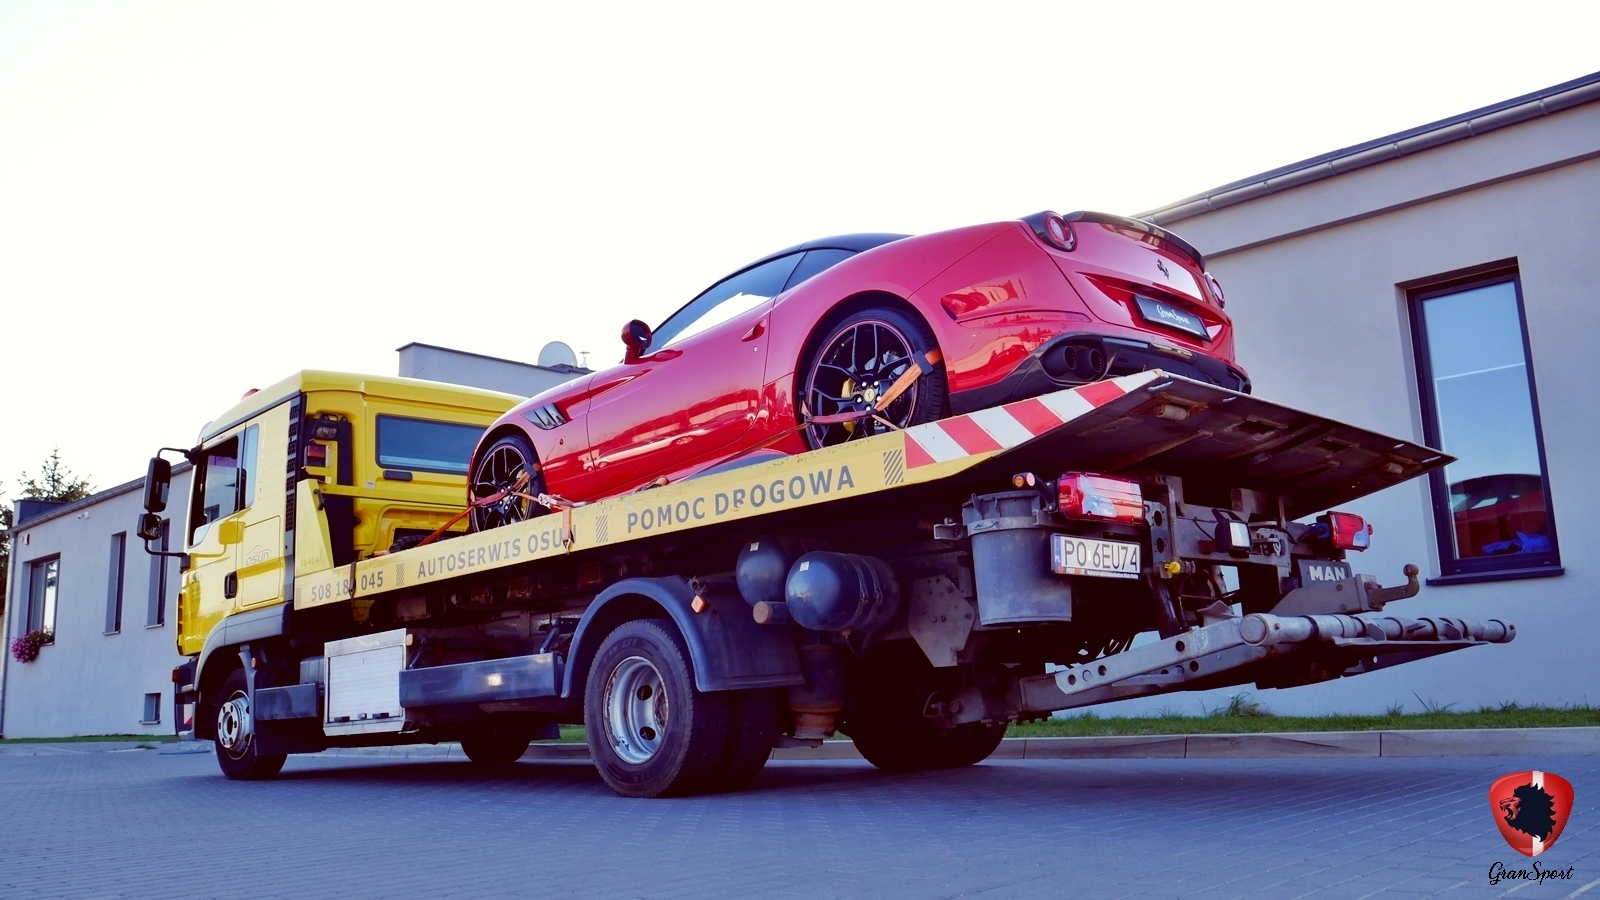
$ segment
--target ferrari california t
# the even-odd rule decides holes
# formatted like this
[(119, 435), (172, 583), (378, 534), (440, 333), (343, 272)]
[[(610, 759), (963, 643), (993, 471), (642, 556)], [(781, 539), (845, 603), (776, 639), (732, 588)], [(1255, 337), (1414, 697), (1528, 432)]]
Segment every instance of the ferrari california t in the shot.
[(473, 530), (492, 528), (546, 511), (529, 499), (545, 492), (578, 503), (719, 469), (812, 449), (1152, 367), (1248, 393), (1249, 379), (1234, 361), (1233, 335), (1220, 284), (1205, 271), (1202, 255), (1184, 240), (1148, 222), (1108, 214), (1043, 212), (1021, 219), (922, 235), (858, 234), (813, 240), (766, 256), (714, 283), (654, 328), (636, 319), (623, 328), (623, 363), (543, 392), (513, 408), (488, 429), (472, 455), (470, 484)]

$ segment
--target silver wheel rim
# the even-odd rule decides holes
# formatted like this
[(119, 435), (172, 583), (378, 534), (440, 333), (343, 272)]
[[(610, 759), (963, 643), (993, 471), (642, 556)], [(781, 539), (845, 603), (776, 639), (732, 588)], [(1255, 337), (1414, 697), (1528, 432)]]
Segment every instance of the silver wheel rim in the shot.
[(632, 656), (625, 659), (614, 668), (605, 689), (604, 702), (605, 727), (612, 749), (623, 762), (640, 766), (652, 759), (659, 750), (669, 719), (669, 706), (661, 675), (652, 663), (640, 656)]
[(236, 692), (230, 699), (223, 703), (218, 712), (217, 738), (219, 745), (231, 758), (238, 759), (243, 757), (248, 750), (253, 734), (253, 723), (248, 696), (243, 692)]

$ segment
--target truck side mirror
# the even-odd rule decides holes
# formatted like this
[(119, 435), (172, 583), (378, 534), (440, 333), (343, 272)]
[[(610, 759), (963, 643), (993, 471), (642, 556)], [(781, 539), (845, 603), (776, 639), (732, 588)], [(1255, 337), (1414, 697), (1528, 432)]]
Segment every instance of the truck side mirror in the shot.
[(160, 539), (162, 518), (157, 512), (147, 512), (140, 515), (137, 532), (137, 537), (146, 542), (154, 541)]
[(164, 511), (167, 506), (171, 482), (172, 468), (169, 462), (158, 456), (150, 460), (145, 481), (143, 506), (147, 513), (156, 514)]
[(630, 363), (638, 362), (650, 344), (652, 337), (652, 332), (650, 328), (645, 322), (636, 319), (630, 321), (624, 326), (621, 336), (626, 347), (625, 362)]

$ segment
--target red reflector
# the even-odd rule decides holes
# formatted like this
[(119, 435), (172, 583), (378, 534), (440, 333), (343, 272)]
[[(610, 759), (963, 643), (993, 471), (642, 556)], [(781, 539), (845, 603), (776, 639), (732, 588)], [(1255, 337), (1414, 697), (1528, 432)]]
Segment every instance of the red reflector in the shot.
[(1372, 530), (1362, 517), (1351, 513), (1329, 512), (1328, 518), (1331, 542), (1337, 549), (1363, 551), (1369, 547)]
[(1144, 514), (1141, 490), (1136, 482), (1085, 473), (1066, 473), (1057, 481), (1061, 513), (1068, 517), (1121, 522), (1135, 524), (1143, 522)]

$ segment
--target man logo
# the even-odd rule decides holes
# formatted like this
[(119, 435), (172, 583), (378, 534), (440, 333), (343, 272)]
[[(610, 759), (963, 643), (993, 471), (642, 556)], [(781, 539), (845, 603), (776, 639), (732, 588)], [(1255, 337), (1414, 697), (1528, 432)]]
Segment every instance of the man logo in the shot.
[(1574, 790), (1570, 782), (1552, 773), (1529, 771), (1505, 775), (1494, 782), (1489, 791), (1490, 806), (1502, 835), (1511, 847), (1526, 856), (1537, 856), (1554, 845), (1566, 823), (1574, 802)]

